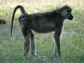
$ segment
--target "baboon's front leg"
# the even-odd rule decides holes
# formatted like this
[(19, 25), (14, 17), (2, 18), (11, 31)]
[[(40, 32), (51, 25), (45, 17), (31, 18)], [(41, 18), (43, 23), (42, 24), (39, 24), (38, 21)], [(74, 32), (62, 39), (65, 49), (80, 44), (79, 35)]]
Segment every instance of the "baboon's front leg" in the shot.
[(35, 41), (33, 33), (31, 33), (31, 54), (35, 56), (36, 55), (35, 46)]
[(61, 57), (61, 53), (60, 48), (61, 50), (60, 43), (60, 37), (55, 37), (55, 45), (56, 43), (55, 50), (55, 54), (57, 57)]
[(31, 32), (30, 30), (27, 31), (23, 29), (22, 28), (22, 32), (24, 37), (25, 42), (24, 43), (24, 55), (25, 57), (28, 53), (30, 49), (30, 44)]
[(60, 43), (60, 39), (61, 29), (59, 27), (57, 30), (56, 28), (54, 39), (55, 37), (55, 55), (59, 57), (61, 57), (61, 53), (60, 48), (61, 50)]

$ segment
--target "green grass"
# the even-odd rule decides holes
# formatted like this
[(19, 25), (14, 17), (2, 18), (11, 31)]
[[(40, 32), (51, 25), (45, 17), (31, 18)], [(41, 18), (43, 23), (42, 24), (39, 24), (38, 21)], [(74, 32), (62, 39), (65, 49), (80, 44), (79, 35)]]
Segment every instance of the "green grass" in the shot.
[[(8, 7), (0, 8), (0, 18), (5, 19), (6, 19), (7, 23), (8, 24), (2, 25), (4, 24), (0, 24), (0, 63), (84, 63), (84, 7), (83, 9), (84, 5), (83, 4), (79, 4), (81, 3), (79, 2), (74, 4), (74, 3), (69, 4), (72, 8), (73, 9), (73, 13), (74, 19), (71, 21), (66, 21), (65, 24), (64, 30), (62, 34), (61, 41), (61, 47), (62, 59), (60, 59), (56, 57), (54, 57), (54, 51), (53, 34), (55, 33), (43, 34), (39, 34), (35, 33), (36, 43), (36, 51), (38, 55), (42, 55), (47, 57), (45, 58), (36, 58), (32, 56), (31, 55), (29, 52), (29, 56), (30, 57), (26, 58), (23, 56), (24, 52), (23, 47), (24, 49), (23, 43), (24, 45), (24, 40), (22, 35), (20, 29), (18, 22), (18, 20), (17, 20), (19, 15), (21, 14), (20, 11), (17, 12), (15, 16), (14, 26), (13, 29), (13, 34), (14, 38), (13, 40), (10, 36), (10, 28), (12, 12), (13, 12), (14, 8)], [(34, 7), (26, 6), (26, 7), (24, 6), (26, 10), (29, 10), (27, 11), (30, 15), (30, 13), (42, 12), (51, 10), (60, 5), (57, 4), (55, 5), (51, 3), (52, 4), (46, 4), (46, 5), (41, 7), (39, 6)]]

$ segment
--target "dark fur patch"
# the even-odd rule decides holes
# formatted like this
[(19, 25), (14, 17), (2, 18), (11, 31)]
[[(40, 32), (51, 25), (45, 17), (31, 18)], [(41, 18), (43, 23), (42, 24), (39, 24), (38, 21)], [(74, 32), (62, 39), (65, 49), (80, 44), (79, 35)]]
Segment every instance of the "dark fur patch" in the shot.
[(0, 19), (0, 24), (6, 24), (6, 21), (4, 19)]

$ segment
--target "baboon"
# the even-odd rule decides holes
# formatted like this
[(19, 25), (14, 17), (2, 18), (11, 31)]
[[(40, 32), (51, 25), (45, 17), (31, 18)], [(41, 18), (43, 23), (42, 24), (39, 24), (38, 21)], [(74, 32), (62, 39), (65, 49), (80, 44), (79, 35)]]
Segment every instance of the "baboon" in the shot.
[(58, 8), (52, 11), (40, 13), (29, 14), (27, 13), (26, 12), (23, 7), (24, 6), (19, 5), (15, 7), (12, 17), (11, 28), (11, 36), (12, 38), (12, 34), (13, 22), (15, 13), (18, 8), (20, 8), (20, 9), (22, 13), (19, 17), (18, 19), (20, 24), (22, 33), (24, 37), (25, 42), (24, 43), (24, 55), (25, 57), (28, 53), (30, 49), (30, 43), (31, 45), (31, 54), (35, 56), (36, 56), (35, 45), (34, 34), (32, 33), (32, 29), (33, 30), (39, 33), (46, 33), (50, 32), (55, 31), (54, 37), (55, 41), (55, 56), (60, 57), (61, 57), (61, 52), (60, 41), (60, 37), (62, 30), (64, 20), (67, 19), (72, 20), (73, 18), (73, 16), (71, 12), (72, 12), (72, 9), (67, 5), (64, 6), (60, 8)]
[(6, 24), (6, 21), (4, 19), (0, 19), (0, 24)]

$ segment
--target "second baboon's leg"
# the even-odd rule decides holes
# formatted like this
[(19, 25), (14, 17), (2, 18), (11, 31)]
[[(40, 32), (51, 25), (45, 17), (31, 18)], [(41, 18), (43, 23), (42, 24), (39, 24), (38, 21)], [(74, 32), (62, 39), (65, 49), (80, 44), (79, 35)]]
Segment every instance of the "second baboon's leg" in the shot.
[(35, 41), (33, 33), (31, 33), (31, 53), (32, 55), (36, 55), (35, 46)]
[(24, 55), (25, 57), (28, 53), (30, 49), (30, 44), (31, 32), (32, 31), (28, 30), (27, 31), (23, 29), (22, 31), (24, 38), (25, 42), (24, 43)]

